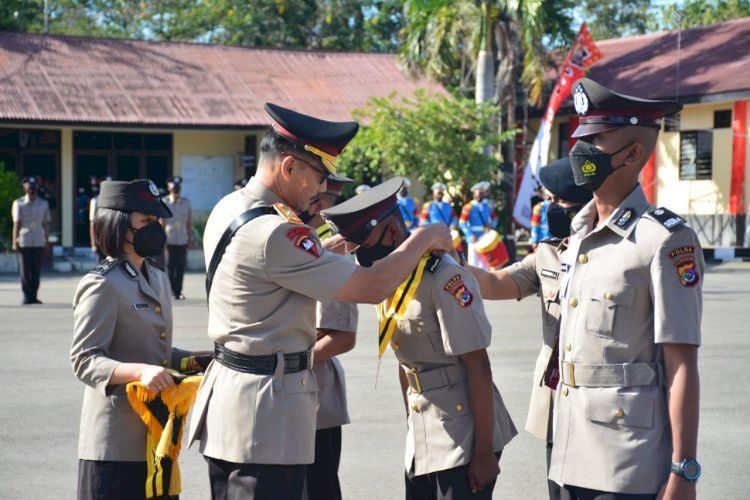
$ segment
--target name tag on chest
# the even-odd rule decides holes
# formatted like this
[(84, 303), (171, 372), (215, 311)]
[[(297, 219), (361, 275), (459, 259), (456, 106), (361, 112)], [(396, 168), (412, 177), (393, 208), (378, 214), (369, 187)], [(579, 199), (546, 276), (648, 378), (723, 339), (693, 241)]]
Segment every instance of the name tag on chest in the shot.
[(143, 311), (150, 310), (150, 308), (149, 304), (145, 303), (134, 303), (133, 306), (134, 310), (139, 311)]
[(556, 280), (558, 279), (559, 275), (559, 273), (549, 269), (544, 269), (544, 267), (541, 271), (541, 275), (544, 277), (550, 278)]

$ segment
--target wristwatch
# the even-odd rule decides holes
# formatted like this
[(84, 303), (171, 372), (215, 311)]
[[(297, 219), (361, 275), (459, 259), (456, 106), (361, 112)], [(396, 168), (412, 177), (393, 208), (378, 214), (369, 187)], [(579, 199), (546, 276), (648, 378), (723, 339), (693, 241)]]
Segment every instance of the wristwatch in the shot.
[(681, 477), (689, 482), (694, 482), (698, 480), (701, 475), (701, 465), (694, 459), (691, 458), (685, 459), (679, 462), (671, 462), (671, 472)]

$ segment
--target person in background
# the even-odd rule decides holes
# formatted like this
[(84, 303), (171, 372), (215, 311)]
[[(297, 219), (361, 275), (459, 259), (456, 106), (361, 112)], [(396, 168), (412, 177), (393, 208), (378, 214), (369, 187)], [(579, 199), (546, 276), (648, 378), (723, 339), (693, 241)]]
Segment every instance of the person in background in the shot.
[(467, 258), (470, 265), (486, 269), (489, 267), (477, 252), (475, 246), (478, 240), (488, 231), (497, 227), (497, 220), (493, 209), (488, 199), (490, 183), (486, 181), (481, 181), (472, 186), (471, 190), (473, 197), (472, 201), (464, 205), (462, 209), (459, 221), (459, 225), (468, 242), (468, 247)]
[(419, 217), (418, 204), (410, 194), (411, 181), (405, 177), (404, 183), (397, 196), (398, 205), (408, 229), (410, 231), (419, 226)]
[(37, 296), (40, 283), (40, 275), (45, 249), (49, 247), (49, 227), (51, 218), (48, 202), (38, 197), (38, 185), (35, 177), (24, 177), (21, 182), (25, 195), (13, 201), (11, 212), (13, 221), (12, 236), (12, 250), (18, 253), (21, 282), (24, 297), (21, 303), (25, 305), (42, 303)]
[(184, 300), (184, 295), (182, 294), (183, 280), (187, 264), (187, 251), (192, 241), (192, 222), (191, 205), (188, 199), (181, 196), (182, 177), (174, 176), (167, 180), (168, 196), (163, 200), (174, 216), (162, 221), (167, 237), (167, 270), (171, 285), (173, 297), (177, 300)]
[(549, 239), (551, 236), (548, 226), (547, 215), (547, 211), (551, 201), (548, 193), (544, 193), (543, 200), (533, 206), (530, 224), (530, 241), (531, 247), (534, 251), (541, 241)]
[[(75, 376), (85, 384), (78, 445), (78, 500), (145, 499), (147, 476), (147, 427), (129, 404), (125, 390), (127, 382), (140, 381), (151, 391), (162, 391), (176, 386), (170, 370), (199, 371), (202, 367), (195, 353), (171, 347), (173, 321), (168, 279), (163, 270), (155, 266), (151, 259), (162, 251), (167, 236), (157, 219), (171, 217), (171, 213), (161, 199), (155, 185), (148, 180), (102, 182), (94, 226), (96, 243), (108, 257), (83, 277), (79, 283), (73, 299), (74, 330), (70, 359)], [(166, 499), (177, 498), (164, 495), (151, 498)]]
[(243, 177), (234, 182), (233, 189), (235, 191), (240, 190), (246, 186), (249, 180), (245, 177)]
[(456, 229), (459, 222), (454, 209), (450, 202), (442, 201), (448, 188), (443, 182), (437, 182), (432, 185), (432, 201), (426, 202), (423, 206), (421, 214), (421, 223), (423, 224), (442, 222), (446, 224), (452, 229)]

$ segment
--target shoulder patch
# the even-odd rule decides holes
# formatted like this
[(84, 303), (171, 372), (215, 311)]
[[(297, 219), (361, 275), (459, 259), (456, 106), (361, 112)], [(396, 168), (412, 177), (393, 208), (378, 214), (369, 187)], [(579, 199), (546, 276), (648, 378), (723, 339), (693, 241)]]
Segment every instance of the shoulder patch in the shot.
[(695, 247), (691, 245), (682, 245), (684, 246), (677, 247), (671, 250), (669, 254), (670, 259), (674, 259), (677, 257), (688, 254), (695, 254)]
[(647, 213), (658, 222), (671, 232), (677, 228), (687, 223), (687, 221), (666, 208), (660, 207), (649, 210)]
[(119, 259), (106, 259), (88, 271), (88, 272), (93, 274), (102, 275), (102, 276), (109, 272), (112, 269), (117, 266), (120, 261)]
[(293, 209), (288, 206), (284, 204), (279, 202), (274, 204), (273, 207), (280, 216), (290, 223), (299, 224), (304, 224), (297, 214)]
[(633, 216), (634, 216), (635, 212), (634, 208), (628, 207), (620, 214), (615, 222), (616, 226), (622, 229), (625, 229), (635, 220)]
[(164, 272), (166, 272), (165, 270), (156, 260), (149, 257), (150, 258), (146, 258), (147, 262), (152, 266)]
[(464, 283), (460, 274), (456, 274), (450, 278), (443, 287), (443, 289), (452, 295), (457, 301), (461, 308), (468, 307), (473, 301), (473, 296)]
[(441, 262), (442, 257), (431, 253), (426, 263), (425, 269), (431, 273), (435, 273)]
[(315, 240), (311, 236), (311, 227), (304, 225), (300, 227), (295, 227), (290, 229), (286, 234), (287, 237), (295, 247), (317, 258), (321, 255), (320, 254)]
[(677, 259), (674, 263), (679, 279), (681, 285), (685, 287), (695, 287), (700, 282), (700, 278), (694, 257), (691, 255), (689, 256), (684, 256)]

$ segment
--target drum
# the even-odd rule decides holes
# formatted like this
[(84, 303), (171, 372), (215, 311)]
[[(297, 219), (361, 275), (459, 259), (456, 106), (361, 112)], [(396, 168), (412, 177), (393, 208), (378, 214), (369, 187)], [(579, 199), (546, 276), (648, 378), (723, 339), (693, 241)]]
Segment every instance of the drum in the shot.
[(494, 230), (490, 230), (479, 238), (475, 245), (476, 251), (490, 267), (495, 269), (499, 268), (508, 262), (509, 256), (507, 249), (498, 232)]

